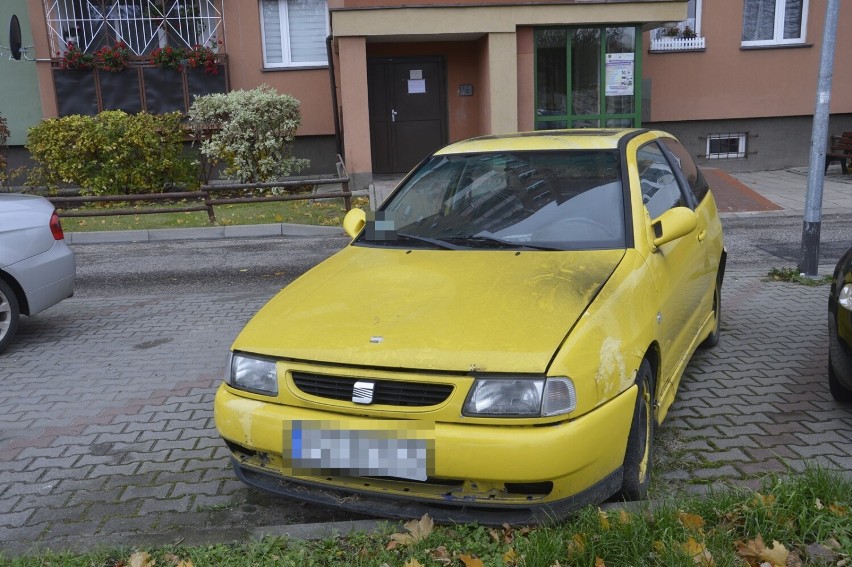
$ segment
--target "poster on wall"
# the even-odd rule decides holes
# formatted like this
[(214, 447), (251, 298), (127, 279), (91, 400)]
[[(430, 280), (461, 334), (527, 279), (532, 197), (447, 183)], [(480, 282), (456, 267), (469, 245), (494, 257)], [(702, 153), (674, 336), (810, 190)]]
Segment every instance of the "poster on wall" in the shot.
[(628, 96), (634, 94), (634, 53), (619, 53), (617, 54), (606, 54), (606, 83), (605, 92), (606, 96)]

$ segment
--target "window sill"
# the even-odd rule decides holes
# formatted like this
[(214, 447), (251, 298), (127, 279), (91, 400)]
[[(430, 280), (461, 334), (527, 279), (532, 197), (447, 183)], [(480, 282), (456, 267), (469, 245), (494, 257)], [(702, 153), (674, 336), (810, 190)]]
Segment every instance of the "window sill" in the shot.
[(756, 45), (741, 45), (740, 49), (743, 51), (755, 50), (778, 49), (788, 49), (811, 48), (815, 45), (812, 43), (790, 43), (786, 44), (778, 44)]
[(696, 37), (694, 38), (668, 38), (652, 39), (649, 51), (650, 53), (671, 52), (693, 52), (706, 50), (705, 37)]
[(261, 67), (261, 73), (276, 72), (303, 71), (312, 70), (327, 70), (329, 65), (306, 66), (273, 67)]

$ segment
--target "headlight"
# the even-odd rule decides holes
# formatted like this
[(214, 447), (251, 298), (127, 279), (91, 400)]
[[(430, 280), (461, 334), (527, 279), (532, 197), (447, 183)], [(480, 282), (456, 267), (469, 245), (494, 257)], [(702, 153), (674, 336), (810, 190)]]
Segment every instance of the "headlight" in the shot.
[(841, 289), (838, 295), (838, 303), (845, 309), (852, 312), (852, 284), (845, 284)]
[(559, 415), (572, 411), (576, 406), (576, 392), (571, 380), (563, 377), (551, 378), (537, 378), (520, 377), (477, 378), (469, 393), (463, 409), (463, 414), (469, 416), (531, 417)]
[(252, 392), (274, 396), (278, 394), (278, 385), (276, 365), (275, 360), (247, 356), (235, 353), (230, 353), (228, 370), (224, 381), (233, 387)]

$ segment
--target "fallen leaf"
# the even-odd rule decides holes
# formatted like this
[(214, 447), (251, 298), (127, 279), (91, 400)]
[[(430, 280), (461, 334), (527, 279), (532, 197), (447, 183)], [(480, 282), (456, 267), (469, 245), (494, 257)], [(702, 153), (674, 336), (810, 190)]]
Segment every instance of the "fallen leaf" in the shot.
[(682, 546), (684, 550), (693, 560), (694, 564), (704, 567), (714, 567), (715, 565), (712, 555), (706, 548), (704, 544), (697, 541), (694, 538), (690, 537)]
[(629, 525), (631, 522), (631, 518), (629, 514), (626, 510), (622, 509), (619, 513), (619, 522), (623, 525)]
[(600, 509), (598, 509), (598, 515), (601, 529), (608, 532), (611, 526), (607, 513)]
[(512, 547), (505, 553), (504, 553), (502, 557), (504, 564), (512, 565), (516, 565), (520, 558), (517, 553)]
[(404, 567), (424, 567), (417, 559), (413, 558), (410, 559), (404, 563)]
[(586, 543), (586, 538), (585, 534), (576, 533), (572, 536), (572, 540), (568, 544), (568, 552), (569, 556), (576, 554), (582, 554), (584, 551)]
[(678, 511), (678, 520), (687, 530), (701, 533), (705, 523), (702, 517), (698, 515), (689, 513), (682, 511)]
[(484, 564), (481, 559), (467, 554), (462, 554), (458, 556), (460, 560), (461, 560), (465, 567), (484, 567)]
[(142, 552), (134, 552), (131, 556), (129, 562), (130, 567), (154, 567), (156, 561), (151, 557), (149, 553), (144, 551)]
[(427, 513), (419, 520), (412, 520), (403, 524), (408, 533), (396, 533), (391, 535), (391, 540), (387, 547), (388, 550), (393, 549), (398, 545), (409, 545), (421, 541), (430, 535), (434, 527), (434, 523)]
[(748, 542), (738, 542), (738, 546), (737, 553), (747, 561), (750, 566), (757, 567), (786, 567), (789, 551), (780, 543), (774, 540), (771, 548), (766, 547), (762, 539), (762, 536), (758, 535), (755, 539)]
[(600, 557), (596, 557), (595, 563), (595, 567), (606, 567), (604, 560)]
[(829, 510), (835, 515), (839, 517), (845, 517), (848, 512), (848, 508), (845, 506), (837, 504), (829, 504)]

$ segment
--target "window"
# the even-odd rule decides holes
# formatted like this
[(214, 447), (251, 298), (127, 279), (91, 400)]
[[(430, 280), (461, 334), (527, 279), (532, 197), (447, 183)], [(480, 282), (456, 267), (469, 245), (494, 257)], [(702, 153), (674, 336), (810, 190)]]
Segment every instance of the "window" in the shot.
[(727, 133), (725, 134), (712, 134), (708, 136), (706, 155), (707, 159), (745, 158), (746, 154), (746, 142), (747, 134), (743, 133)]
[(651, 51), (690, 51), (705, 49), (705, 40), (701, 35), (701, 8), (702, 0), (688, 0), (687, 9), (687, 19), (679, 22), (671, 22), (651, 31)]
[(708, 185), (700, 170), (696, 165), (686, 148), (674, 139), (668, 138), (661, 138), (660, 141), (665, 148), (670, 152), (670, 156), (674, 162), (681, 171), (697, 202), (702, 201), (706, 195), (709, 189)]
[(641, 147), (636, 155), (637, 163), (640, 173), (640, 185), (644, 204), (651, 219), (655, 219), (671, 208), (682, 206), (689, 206), (689, 202), (682, 193), (677, 178), (662, 151), (654, 142)]
[(641, 100), (641, 80), (636, 80), (636, 76), (641, 74), (641, 33), (636, 27), (541, 28), (535, 31), (535, 51), (536, 107), (535, 128), (539, 130), (563, 128), (628, 127), (640, 125), (641, 105), (637, 105), (637, 100)]
[(775, 45), (804, 43), (805, 39), (805, 31), (807, 15), (807, 0), (744, 0), (742, 42), (742, 46), (752, 46)]
[(328, 13), (326, 0), (261, 0), (262, 40), (263, 44), (264, 67), (324, 66), (328, 64), (325, 42), (328, 32)]
[(155, 48), (169, 46), (187, 48), (197, 44), (206, 45), (216, 44), (221, 35), (222, 19), (215, 0), (43, 0), (52, 53), (57, 54), (65, 53), (70, 42), (87, 53), (93, 53), (101, 47), (110, 46), (117, 41), (123, 41), (135, 56), (149, 55)]

